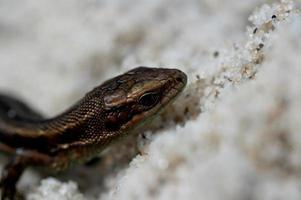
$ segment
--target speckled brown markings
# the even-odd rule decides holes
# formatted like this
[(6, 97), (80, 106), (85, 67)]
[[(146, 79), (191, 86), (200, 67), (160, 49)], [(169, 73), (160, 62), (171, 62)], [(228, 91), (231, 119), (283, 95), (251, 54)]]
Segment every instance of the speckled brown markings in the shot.
[(20, 177), (27, 166), (39, 166), (48, 167), (58, 170), (66, 169), (71, 163), (87, 161), (106, 147), (113, 142), (125, 136), (133, 129), (147, 119), (155, 114), (180, 93), (186, 84), (187, 77), (184, 73), (176, 69), (170, 69), (139, 67), (105, 82), (88, 93), (75, 105), (63, 113), (51, 119), (45, 119), (31, 108), (17, 99), (4, 95), (0, 95), (0, 151), (14, 155), (10, 162), (6, 165), (3, 171), (0, 185), (2, 189), (2, 194), (1, 199), (15, 199), (15, 186)]

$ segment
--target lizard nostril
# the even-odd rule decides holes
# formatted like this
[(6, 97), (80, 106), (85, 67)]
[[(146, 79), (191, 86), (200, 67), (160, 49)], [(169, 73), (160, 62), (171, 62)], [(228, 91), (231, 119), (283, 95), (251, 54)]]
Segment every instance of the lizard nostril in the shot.
[(183, 78), (182, 77), (178, 77), (175, 79), (179, 82), (183, 82)]
[(179, 70), (177, 70), (174, 75), (175, 81), (179, 83), (184, 83), (185, 84), (187, 80), (187, 76), (182, 72)]

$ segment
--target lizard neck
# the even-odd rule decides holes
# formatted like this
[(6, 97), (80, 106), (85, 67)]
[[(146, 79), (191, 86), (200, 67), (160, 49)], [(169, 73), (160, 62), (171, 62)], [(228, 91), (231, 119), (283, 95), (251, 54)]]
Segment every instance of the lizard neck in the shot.
[(12, 120), (7, 117), (0, 118), (0, 141), (15, 148), (21, 147), (39, 149), (37, 150), (47, 151), (57, 147), (58, 145), (77, 142), (84, 139), (84, 135), (89, 135), (92, 130), (102, 131), (102, 111), (103, 109), (100, 102), (94, 102), (89, 99), (89, 104), (85, 98), (63, 113), (55, 117), (49, 119), (27, 120)]

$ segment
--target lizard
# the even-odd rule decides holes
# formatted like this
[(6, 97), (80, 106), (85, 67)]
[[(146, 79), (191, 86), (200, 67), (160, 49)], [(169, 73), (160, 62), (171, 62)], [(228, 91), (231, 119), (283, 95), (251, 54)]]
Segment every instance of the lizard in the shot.
[(32, 166), (44, 167), (58, 171), (65, 170), (73, 163), (82, 163), (91, 159), (113, 143), (120, 140), (130, 134), (136, 128), (140, 126), (153, 117), (175, 98), (184, 88), (187, 82), (187, 77), (185, 73), (177, 69), (138, 67), (106, 81), (89, 92), (81, 99), (67, 110), (56, 116), (47, 119), (17, 98), (4, 94), (0, 94), (0, 151), (12, 156), (3, 169), (0, 183), (1, 193), (1, 200), (12, 200), (16, 198), (16, 184), (27, 167)]

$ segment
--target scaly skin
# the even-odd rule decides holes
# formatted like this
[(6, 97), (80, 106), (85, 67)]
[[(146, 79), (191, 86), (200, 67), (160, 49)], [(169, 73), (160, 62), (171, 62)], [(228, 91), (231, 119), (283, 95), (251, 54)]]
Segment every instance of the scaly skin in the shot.
[(2, 189), (2, 194), (1, 199), (14, 199), (16, 190), (15, 186), (26, 167), (31, 166), (36, 166), (49, 167), (55, 170), (62, 170), (67, 168), (72, 162), (83, 162), (93, 157), (113, 142), (127, 135), (136, 127), (149, 118), (157, 113), (163, 108), (182, 91), (186, 84), (187, 77), (184, 73), (176, 69), (171, 69), (138, 67), (122, 75), (116, 77), (105, 82), (88, 93), (75, 105), (63, 113), (51, 119), (45, 119), (40, 115), (22, 102), (14, 98), (4, 95), (0, 95), (0, 151), (15, 155), (13, 159), (6, 165), (3, 171), (0, 185)]

